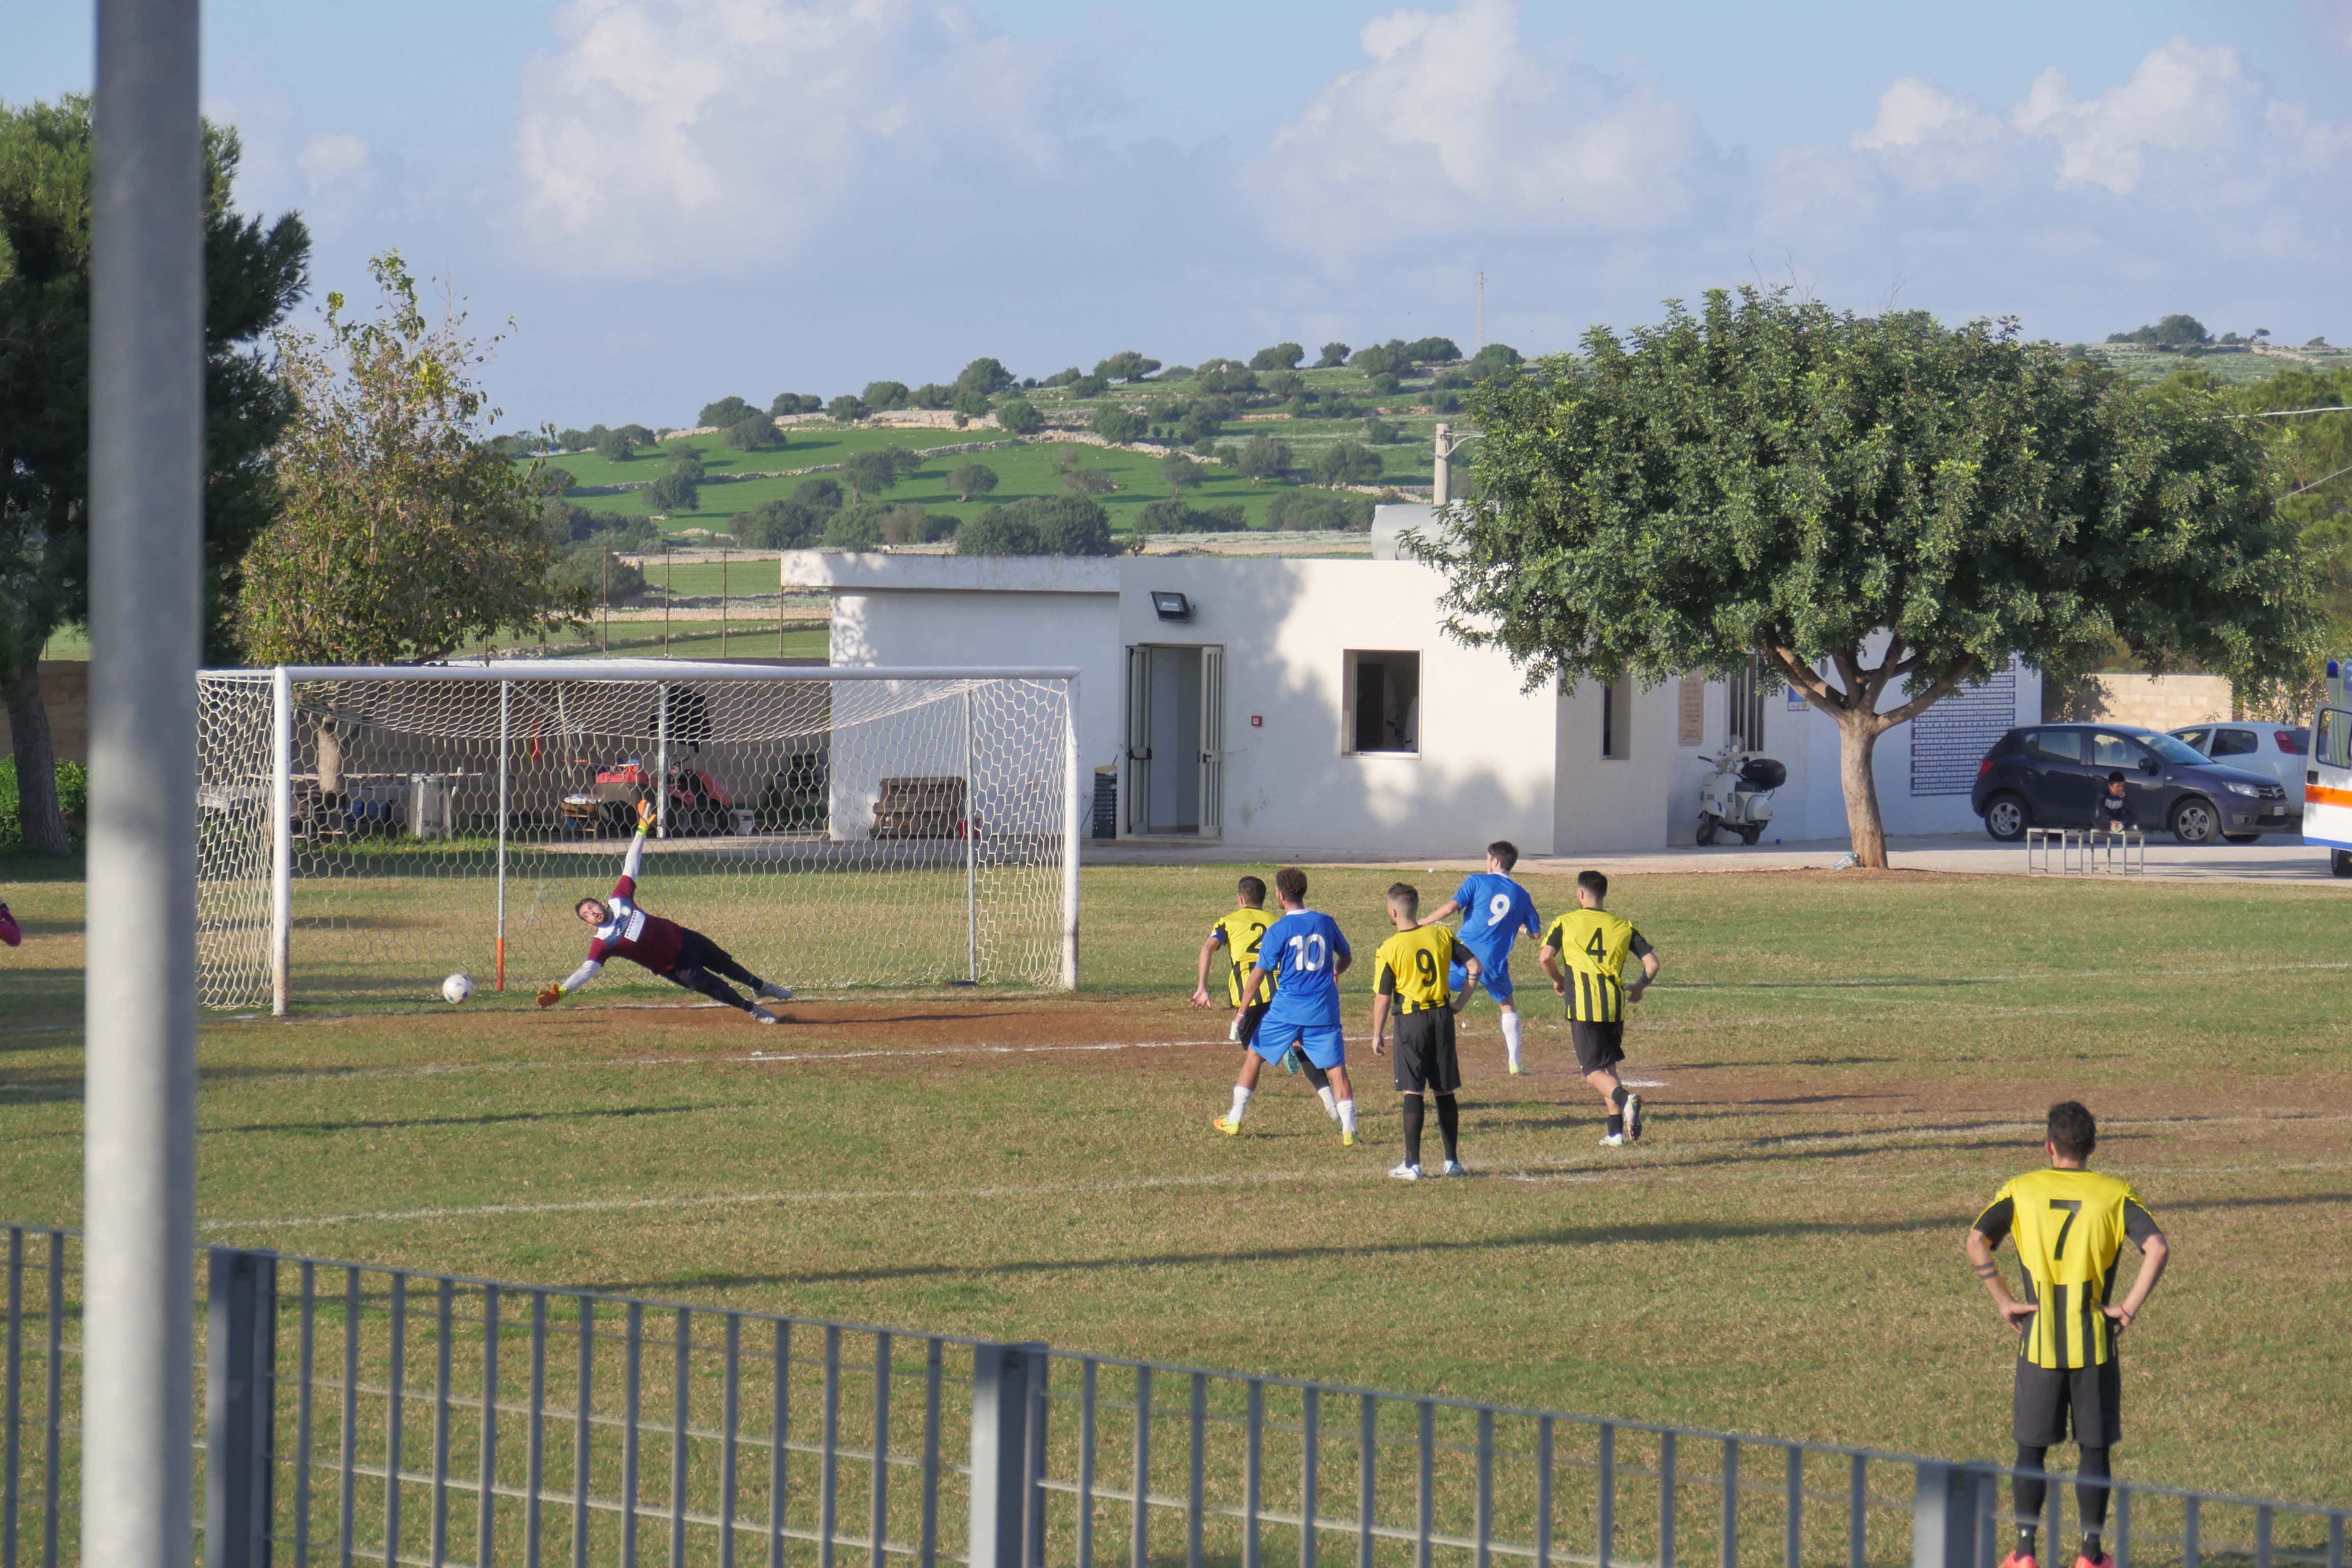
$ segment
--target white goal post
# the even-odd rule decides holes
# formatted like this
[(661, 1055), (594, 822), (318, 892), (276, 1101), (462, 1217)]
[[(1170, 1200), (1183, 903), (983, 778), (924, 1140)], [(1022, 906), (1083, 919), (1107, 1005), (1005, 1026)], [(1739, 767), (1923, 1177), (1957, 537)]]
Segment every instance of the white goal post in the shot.
[[(647, 660), (530, 660), (421, 667), (299, 667), (203, 672), (198, 679), (199, 994), (205, 1007), (287, 1009), (297, 992), (325, 1001), (414, 1000), (435, 994), (445, 973), (471, 973), (487, 991), (559, 978), (576, 963), (587, 940), (572, 905), (612, 888), (641, 798), (657, 814), (642, 875), (645, 906), (704, 932), (764, 977), (815, 991), (946, 984), (1076, 988), (1079, 844), (1085, 826), (1077, 742), (1078, 672), (1067, 668), (872, 668)], [(614, 991), (650, 978), (623, 963), (597, 983)]]

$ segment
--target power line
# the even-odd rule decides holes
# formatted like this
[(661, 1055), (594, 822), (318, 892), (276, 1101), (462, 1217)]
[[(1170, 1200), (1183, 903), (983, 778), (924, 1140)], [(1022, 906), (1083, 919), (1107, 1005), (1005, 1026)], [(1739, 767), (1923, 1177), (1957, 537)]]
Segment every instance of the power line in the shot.
[(2292, 499), (2347, 474), (2352, 474), (2352, 466), (2347, 466), (2320, 479), (2289, 492), (2283, 499)]
[(2352, 412), (2352, 407), (2338, 405), (2321, 405), (2298, 409), (2233, 414), (2215, 416), (2223, 419), (2234, 419), (2284, 417), (2318, 414), (2338, 414)]

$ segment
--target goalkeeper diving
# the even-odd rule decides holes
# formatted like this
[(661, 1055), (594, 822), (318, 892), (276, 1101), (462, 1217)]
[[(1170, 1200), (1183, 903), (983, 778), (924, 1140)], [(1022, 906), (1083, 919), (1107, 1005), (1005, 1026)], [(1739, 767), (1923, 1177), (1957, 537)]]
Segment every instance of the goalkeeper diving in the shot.
[(634, 900), (647, 834), (656, 818), (651, 803), (639, 803), (638, 826), (625, 856), (623, 872), (608, 899), (583, 898), (575, 907), (580, 919), (595, 929), (585, 962), (564, 981), (548, 985), (536, 995), (540, 1007), (550, 1007), (598, 975), (608, 957), (627, 958), (670, 982), (744, 1012), (758, 1024), (778, 1024), (777, 1015), (736, 993), (729, 979), (750, 987), (755, 997), (789, 1001), (791, 990), (756, 977), (706, 935), (641, 910)]

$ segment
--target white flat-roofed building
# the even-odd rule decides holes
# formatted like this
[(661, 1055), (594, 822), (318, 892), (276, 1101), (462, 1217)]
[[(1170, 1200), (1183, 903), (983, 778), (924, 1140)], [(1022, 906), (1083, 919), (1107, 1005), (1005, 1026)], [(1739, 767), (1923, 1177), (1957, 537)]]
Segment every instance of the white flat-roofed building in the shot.
[[(1370, 559), (1304, 559), (1196, 555), (1093, 558), (789, 552), (782, 564), (785, 590), (830, 594), (832, 662), (871, 667), (1069, 665), (1080, 670), (1080, 764), (1096, 772), (1118, 837), (1219, 842), (1241, 855), (1462, 857), (1501, 837), (1528, 854), (1578, 854), (1692, 843), (1706, 760), (1734, 729), (1789, 767), (1769, 839), (1839, 838), (1847, 832), (1833, 721), (1752, 679), (1528, 690), (1501, 651), (1465, 646), (1444, 632), (1439, 574), (1394, 553), (1396, 531), (1427, 519), (1427, 507), (1382, 507)], [(1977, 760), (2005, 728), (2041, 718), (2039, 676), (2018, 668), (1882, 736), (1874, 761), (1889, 832), (1973, 831), (1968, 793)]]

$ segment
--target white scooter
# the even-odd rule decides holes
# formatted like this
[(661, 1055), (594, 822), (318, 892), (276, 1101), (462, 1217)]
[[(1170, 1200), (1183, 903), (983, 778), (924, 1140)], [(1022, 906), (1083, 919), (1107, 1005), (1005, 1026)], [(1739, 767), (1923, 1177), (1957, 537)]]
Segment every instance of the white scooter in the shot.
[(1741, 738), (1734, 735), (1712, 760), (1715, 769), (1701, 784), (1699, 817), (1696, 838), (1700, 847), (1717, 844), (1720, 833), (1737, 834), (1744, 844), (1755, 845), (1774, 814), (1770, 794), (1786, 782), (1787, 769), (1780, 761), (1742, 750)]

